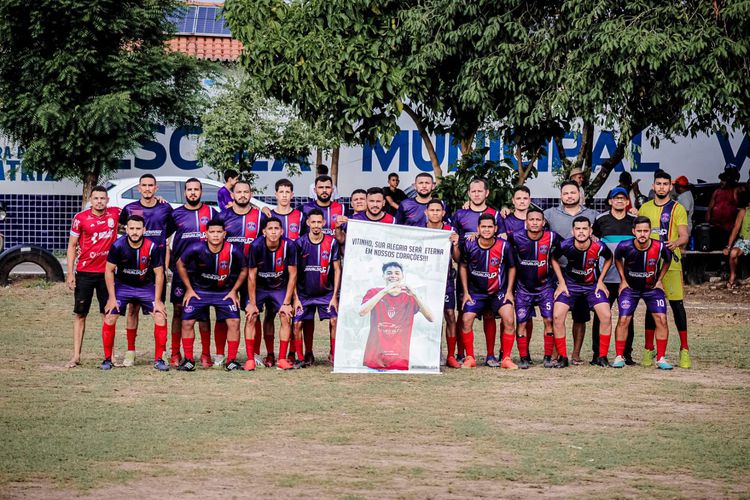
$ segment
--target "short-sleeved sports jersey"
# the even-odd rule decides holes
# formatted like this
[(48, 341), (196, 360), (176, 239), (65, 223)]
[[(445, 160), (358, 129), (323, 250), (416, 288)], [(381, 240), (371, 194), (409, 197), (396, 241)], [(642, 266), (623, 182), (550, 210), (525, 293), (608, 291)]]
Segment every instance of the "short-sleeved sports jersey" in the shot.
[[(652, 226), (651, 233), (651, 238), (665, 242), (674, 240), (678, 238), (678, 226), (683, 225), (688, 225), (687, 213), (684, 207), (675, 200), (670, 200), (662, 206), (656, 205), (654, 200), (650, 200), (642, 205), (638, 213), (649, 218)], [(670, 267), (670, 271), (675, 270), (682, 270), (681, 257), (680, 248), (676, 248), (674, 252), (675, 258)]]
[(206, 239), (206, 231), (208, 222), (216, 215), (216, 211), (207, 204), (202, 204), (198, 209), (189, 209), (183, 206), (177, 208), (173, 210), (170, 222), (170, 231), (174, 230), (174, 236), (172, 244), (172, 251), (170, 263), (170, 270), (175, 271), (177, 261), (188, 246), (194, 242)]
[[(389, 214), (384, 212), (384, 216), (378, 220), (371, 220), (367, 215), (367, 211), (356, 213), (349, 217), (350, 220), (366, 221), (368, 222), (388, 224), (396, 224), (395, 217)], [(347, 225), (346, 223), (342, 225), (341, 229), (345, 232), (347, 231)]]
[(478, 222), (480, 215), (486, 213), (492, 215), (494, 218), (498, 229), (497, 234), (502, 234), (501, 228), (502, 218), (497, 210), (488, 206), (484, 211), (479, 212), (469, 209), (463, 209), (457, 210), (451, 219), (452, 224), (455, 228), (461, 240), (463, 240), (467, 233), (476, 233), (478, 230)]
[(135, 287), (154, 284), (155, 280), (154, 268), (163, 267), (164, 250), (151, 240), (144, 238), (139, 248), (134, 248), (130, 246), (127, 235), (120, 238), (113, 244), (107, 257), (107, 262), (116, 265), (115, 279), (116, 283), (120, 283)]
[(516, 232), (520, 232), (526, 229), (525, 220), (519, 218), (514, 214), (512, 213), (503, 219), (503, 231), (499, 232), (505, 232), (507, 236)]
[(551, 264), (551, 257), (563, 239), (558, 234), (551, 231), (543, 231), (537, 240), (529, 238), (527, 229), (508, 233), (508, 241), (511, 245), (516, 266), (516, 283), (518, 288), (527, 293), (534, 294), (541, 292), (544, 288), (551, 285), (550, 278), (554, 279)]
[(252, 243), (248, 257), (248, 268), (257, 268), (256, 288), (264, 290), (285, 290), (289, 281), (289, 267), (297, 265), (296, 243), (282, 237), (276, 250), (268, 249), (265, 236), (261, 236)]
[[(363, 359), (363, 365), (376, 369), (392, 369), (407, 370), (409, 366), (409, 356), (410, 342), (415, 314), (420, 310), (415, 298), (404, 292), (394, 296), (386, 294), (370, 312), (370, 329)], [(362, 300), (362, 305), (383, 289), (381, 288), (374, 288), (367, 291)]]
[(253, 208), (246, 214), (237, 214), (232, 206), (218, 214), (216, 218), (224, 222), (226, 234), (226, 241), (231, 243), (241, 248), (246, 257), (249, 253), (250, 245), (261, 233), (261, 228), (265, 217), (260, 210)]
[(70, 235), (78, 238), (79, 253), (75, 271), (83, 272), (105, 273), (107, 256), (111, 246), (117, 238), (117, 223), (120, 213), (120, 209), (115, 207), (109, 207), (99, 216), (94, 215), (91, 209), (80, 212), (74, 216), (71, 227)]
[(297, 261), (298, 271), (297, 290), (300, 297), (307, 298), (324, 296), (332, 292), (334, 287), (334, 277), (333, 262), (340, 260), (339, 247), (338, 243), (334, 237), (329, 235), (323, 235), (323, 240), (316, 244), (311, 241), (308, 233), (296, 241)]
[(226, 187), (227, 186), (222, 186), (217, 193), (217, 200), (220, 210), (223, 211), (227, 209), (227, 205), (233, 201), (231, 193)]
[[(609, 211), (598, 216), (593, 225), (593, 234), (606, 244), (610, 250), (614, 253), (618, 244), (623, 241), (633, 239), (632, 226), (635, 217), (627, 213), (622, 219), (615, 218)], [(615, 265), (612, 265), (604, 279), (604, 283), (619, 283), (621, 279)]]
[(215, 253), (208, 247), (208, 242), (202, 241), (193, 241), (184, 251), (180, 258), (187, 269), (192, 286), (197, 290), (214, 291), (229, 291), (234, 287), (241, 272), (245, 266), (245, 259), (240, 247), (225, 241), (219, 251)]
[[(323, 234), (334, 235), (335, 233), (336, 221), (340, 215), (346, 215), (346, 211), (343, 205), (335, 201), (326, 207), (319, 206), (316, 201), (311, 201), (303, 205), (302, 210), (304, 217), (306, 218), (311, 210), (318, 209), (322, 211), (324, 218)], [(307, 229), (303, 227), (302, 233), (307, 232)]]
[(595, 285), (601, 273), (600, 259), (606, 260), (612, 257), (612, 253), (605, 244), (598, 241), (591, 240), (587, 249), (581, 250), (575, 247), (575, 238), (571, 237), (562, 241), (554, 254), (557, 259), (563, 256), (567, 258), (567, 263), (562, 270), (567, 284), (573, 283), (581, 285)]
[(120, 214), (119, 223), (123, 225), (127, 225), (127, 219), (132, 215), (137, 215), (143, 217), (145, 222), (145, 231), (144, 236), (156, 243), (158, 247), (164, 251), (166, 247), (167, 238), (171, 235), (169, 223), (173, 210), (169, 203), (157, 203), (152, 207), (144, 207), (139, 200), (125, 206)]
[(625, 277), (629, 287), (635, 290), (641, 291), (654, 289), (662, 268), (665, 264), (672, 262), (672, 253), (662, 241), (653, 240), (647, 249), (641, 250), (635, 247), (635, 239), (619, 242), (615, 252), (615, 259), (623, 261)]
[[(447, 281), (447, 285), (448, 289), (453, 286), (453, 283), (455, 283), (457, 273), (452, 263), (452, 258), (449, 262)], [(443, 223), (442, 230), (448, 231), (452, 233), (453, 232), (457, 232), (455, 228), (451, 224)], [(427, 224), (424, 225), (427, 227)]]
[(281, 221), (282, 227), (282, 235), (288, 239), (294, 241), (300, 238), (301, 235), (305, 226), (304, 217), (301, 211), (292, 208), (292, 211), (287, 214), (281, 214), (274, 210), (271, 211), (272, 216), (276, 217)]
[(506, 240), (497, 238), (491, 247), (484, 249), (479, 244), (479, 239), (472, 241), (466, 240), (462, 251), (461, 262), (467, 266), (468, 276), (468, 285), (470, 294), (493, 294), (505, 291), (507, 287), (507, 276), (509, 267), (515, 267), (515, 263), (510, 246)]
[[(422, 204), (412, 198), (406, 198), (401, 202), (395, 215), (396, 223), (402, 225), (420, 227), (424, 227), (428, 221), (425, 212), (429, 202)], [(446, 213), (444, 220), (448, 221), (449, 217), (447, 207), (444, 202), (441, 202)]]

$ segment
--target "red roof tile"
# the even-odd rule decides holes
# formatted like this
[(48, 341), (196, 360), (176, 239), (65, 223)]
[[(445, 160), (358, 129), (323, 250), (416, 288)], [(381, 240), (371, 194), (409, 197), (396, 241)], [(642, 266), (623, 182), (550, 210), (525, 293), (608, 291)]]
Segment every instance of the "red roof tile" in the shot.
[(172, 50), (179, 51), (197, 58), (218, 61), (235, 61), (240, 57), (243, 48), (241, 42), (232, 38), (226, 37), (222, 37), (190, 35), (178, 35), (167, 43)]

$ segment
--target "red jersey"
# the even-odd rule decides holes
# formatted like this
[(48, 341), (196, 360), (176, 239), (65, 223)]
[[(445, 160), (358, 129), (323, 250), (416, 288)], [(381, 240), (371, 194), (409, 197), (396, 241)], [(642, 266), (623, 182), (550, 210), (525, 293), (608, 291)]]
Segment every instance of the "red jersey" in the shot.
[(107, 207), (102, 215), (98, 216), (94, 215), (90, 209), (78, 213), (73, 219), (70, 235), (79, 238), (78, 242), (79, 250), (76, 271), (98, 273), (105, 273), (107, 258), (110, 248), (117, 238), (117, 227), (120, 214), (120, 208), (114, 207)]
[[(412, 329), (415, 314), (420, 310), (415, 298), (405, 293), (394, 296), (386, 294), (371, 311), (370, 318), (370, 330), (364, 354), (363, 364), (370, 368), (382, 370), (409, 370), (409, 354)], [(383, 288), (372, 288), (366, 293), (362, 300), (363, 305)]]

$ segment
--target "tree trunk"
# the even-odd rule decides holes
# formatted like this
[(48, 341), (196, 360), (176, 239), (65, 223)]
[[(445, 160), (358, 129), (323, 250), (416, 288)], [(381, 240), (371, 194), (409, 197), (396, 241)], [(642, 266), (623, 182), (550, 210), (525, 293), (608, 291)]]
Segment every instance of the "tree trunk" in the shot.
[(321, 149), (317, 149), (316, 154), (315, 167), (323, 163), (323, 150)]
[(413, 109), (408, 105), (404, 105), (404, 110), (412, 119), (416, 125), (426, 149), (432, 165), (434, 174), (438, 183), (443, 175), (432, 140), (421, 119)]
[(98, 185), (99, 180), (101, 173), (101, 167), (97, 165), (98, 166), (93, 166), (92, 170), (88, 171), (85, 175), (83, 179), (82, 192), (82, 210), (88, 202), (93, 188)]
[(332, 151), (331, 157), (330, 174), (334, 185), (337, 185), (338, 182), (339, 164), (340, 147), (335, 147)]
[(459, 144), (461, 148), (462, 156), (469, 154), (474, 151), (474, 146), (475, 134), (473, 134), (467, 138), (463, 138), (459, 139)]
[(566, 157), (564, 152), (563, 137), (558, 135), (558, 136), (553, 137), (558, 153), (562, 166), (560, 167), (564, 170), (570, 168), (572, 168), (571, 163)]
[(534, 155), (530, 160), (527, 167), (523, 167), (523, 160), (522, 151), (520, 145), (516, 145), (515, 154), (518, 166), (518, 174), (516, 184), (518, 186), (524, 185), (531, 171), (534, 167), (536, 162), (541, 154), (542, 148), (537, 148), (537, 149)]
[[(593, 180), (589, 184), (585, 190), (587, 199), (593, 199), (606, 181), (614, 167), (618, 163), (624, 158), (626, 145), (630, 141), (621, 135), (616, 148), (612, 156), (603, 163), (599, 172)], [(634, 130), (642, 130), (639, 128), (634, 128)]]

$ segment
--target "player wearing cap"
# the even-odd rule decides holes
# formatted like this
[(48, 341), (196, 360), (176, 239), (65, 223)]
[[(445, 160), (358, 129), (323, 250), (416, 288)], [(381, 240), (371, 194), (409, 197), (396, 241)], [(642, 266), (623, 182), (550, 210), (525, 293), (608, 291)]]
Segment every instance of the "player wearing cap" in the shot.
[[(670, 174), (661, 170), (655, 173), (653, 187), (655, 198), (643, 204), (639, 210), (639, 215), (648, 217), (651, 223), (651, 238), (664, 242), (668, 249), (673, 252), (674, 257), (668, 271), (663, 280), (665, 294), (673, 313), (680, 339), (679, 368), (691, 368), (691, 359), (688, 348), (687, 318), (683, 301), (684, 295), (681, 256), (680, 248), (687, 244), (689, 239), (687, 213), (684, 207), (676, 201), (671, 199), (670, 194), (673, 187)], [(646, 315), (646, 343), (642, 363), (645, 367), (653, 364), (655, 326), (652, 316)]]

